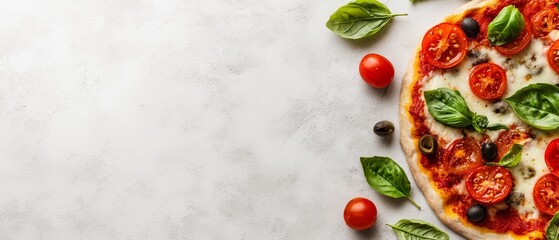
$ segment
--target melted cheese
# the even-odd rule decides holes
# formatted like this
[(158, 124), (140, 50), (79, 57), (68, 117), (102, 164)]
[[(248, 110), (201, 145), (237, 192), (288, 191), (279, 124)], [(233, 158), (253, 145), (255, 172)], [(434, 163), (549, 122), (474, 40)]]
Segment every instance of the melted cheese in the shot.
[[(486, 56), (490, 62), (497, 64), (505, 69), (507, 76), (507, 88), (503, 98), (509, 97), (521, 88), (533, 83), (546, 83), (555, 84), (559, 83), (559, 77), (548, 64), (546, 55), (548, 48), (540, 39), (533, 39), (529, 47), (520, 53), (512, 57), (507, 57), (490, 48), (477, 49), (480, 56)], [(515, 125), (521, 128), (529, 127), (517, 117), (510, 107), (506, 113), (495, 113), (493, 109), (493, 102), (481, 99), (474, 95), (469, 86), (469, 72), (477, 59), (473, 58), (465, 58), (458, 66), (445, 70), (437, 70), (424, 79), (423, 91), (445, 87), (458, 90), (465, 99), (470, 109), (475, 113), (487, 116), (490, 124), (495, 123), (502, 123), (508, 125)], [(559, 134), (546, 133), (536, 130), (532, 130), (537, 136), (536, 140), (525, 143), (520, 164), (510, 170), (515, 180), (513, 191), (524, 194), (524, 203), (516, 207), (519, 213), (529, 218), (535, 218), (539, 217), (539, 211), (535, 206), (532, 194), (533, 188), (538, 179), (549, 172), (544, 160), (544, 152), (547, 145), (552, 139), (557, 138)], [(427, 123), (431, 128), (432, 132), (443, 138), (448, 143), (455, 139), (462, 137), (461, 129), (447, 127), (433, 119), (425, 106)], [(494, 142), (501, 131), (485, 131)], [(530, 167), (535, 170), (535, 176), (527, 178), (525, 172)], [(549, 35), (553, 39), (559, 39), (559, 31), (554, 31)], [(457, 188), (462, 189), (464, 184), (460, 184)]]

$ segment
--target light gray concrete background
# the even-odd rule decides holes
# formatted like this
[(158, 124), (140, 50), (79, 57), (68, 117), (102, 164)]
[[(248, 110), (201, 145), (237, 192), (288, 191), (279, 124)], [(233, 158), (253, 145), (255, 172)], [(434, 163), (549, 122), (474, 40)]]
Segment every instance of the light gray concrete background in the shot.
[[(404, 218), (416, 218), (429, 221), (446, 231), (455, 239), (459, 238), (437, 220), (412, 180), (412, 196), (424, 209), (418, 212), (407, 200), (393, 200), (378, 194), (366, 184), (358, 157), (376, 155), (393, 157), (409, 173), (398, 138), (382, 139), (373, 135), (372, 126), (379, 120), (398, 122), (398, 102), (401, 79), (414, 48), (426, 30), (466, 1), (460, 0), (426, 0), (413, 4), (406, 0), (390, 0), (385, 3), (395, 13), (409, 13), (408, 17), (398, 17), (376, 37), (360, 41), (343, 40), (325, 28), (326, 19), (347, 0), (292, 0), (270, 1), (244, 0), (96, 0), (8, 1), (0, 1), (0, 221), (0, 239), (396, 239), (396, 235), (385, 224)], [(361, 57), (374, 51), (390, 58), (396, 69), (395, 80), (387, 90), (375, 90), (362, 83), (357, 70)], [(345, 226), (342, 215), (346, 202), (360, 195), (375, 201), (379, 211), (377, 224), (370, 231), (356, 232)]]

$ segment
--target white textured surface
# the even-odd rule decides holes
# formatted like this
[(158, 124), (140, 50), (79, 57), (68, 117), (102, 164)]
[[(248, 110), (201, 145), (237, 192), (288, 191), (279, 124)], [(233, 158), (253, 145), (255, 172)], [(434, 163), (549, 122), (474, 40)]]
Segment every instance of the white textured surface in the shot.
[[(361, 41), (346, 41), (331, 33), (324, 25), (330, 14), (347, 1), (293, 0), (269, 1), (247, 0), (165, 0), (23, 1), (0, 1), (0, 134), (0, 239), (397, 239), (391, 229), (385, 225), (403, 218), (426, 219), (455, 236), (436, 219), (412, 180), (412, 196), (424, 209), (418, 212), (407, 200), (393, 200), (377, 194), (366, 184), (359, 161), (359, 156), (380, 155), (393, 157), (408, 171), (397, 137), (382, 140), (372, 133), (374, 122), (386, 119), (396, 123), (400, 81), (414, 47), (426, 30), (465, 1), (427, 0), (413, 5), (407, 0), (385, 2), (395, 12), (407, 12), (410, 16), (397, 18), (377, 37)], [(372, 90), (360, 80), (357, 69), (361, 57), (370, 52), (380, 53), (390, 59), (396, 68), (396, 81), (386, 90)], [(377, 223), (371, 231), (357, 232), (345, 227), (342, 214), (346, 202), (357, 195), (370, 198), (377, 204), (379, 215)]]

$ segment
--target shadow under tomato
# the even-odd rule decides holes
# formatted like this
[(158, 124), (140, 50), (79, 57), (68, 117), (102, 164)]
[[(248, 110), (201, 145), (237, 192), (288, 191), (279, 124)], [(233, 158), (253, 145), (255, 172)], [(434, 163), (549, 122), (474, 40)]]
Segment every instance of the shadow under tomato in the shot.
[(384, 98), (390, 91), (391, 86), (392, 84), (385, 88), (375, 88), (368, 85), (364, 82), (361, 78), (361, 81), (363, 81), (363, 86), (369, 89), (366, 91), (368, 92), (373, 96), (380, 96)]
[(356, 235), (361, 239), (376, 239), (378, 238), (373, 238), (373, 236), (378, 235), (377, 227), (378, 221), (374, 226), (368, 229), (357, 231), (355, 231)]
[(394, 95), (399, 95), (399, 91), (401, 86), (401, 79), (397, 78), (396, 74), (391, 82), (387, 87), (383, 88), (375, 88), (371, 86), (366, 83), (361, 79), (360, 75), (358, 75), (359, 79), (363, 84), (363, 88), (367, 88), (368, 95), (372, 97), (379, 97), (379, 96), (383, 99), (387, 101), (393, 98), (394, 97), (398, 97)]

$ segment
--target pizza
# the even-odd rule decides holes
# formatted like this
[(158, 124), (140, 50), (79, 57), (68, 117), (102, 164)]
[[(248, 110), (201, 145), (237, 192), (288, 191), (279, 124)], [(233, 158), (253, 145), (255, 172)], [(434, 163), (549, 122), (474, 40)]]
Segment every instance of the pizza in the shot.
[(454, 14), (428, 29), (416, 50), (402, 83), (400, 106), (401, 143), (414, 179), (439, 219), (458, 233), (470, 239), (546, 239), (546, 230), (550, 221), (559, 210), (559, 54), (559, 12), (556, 1), (542, 0), (479, 0), (467, 3)]

